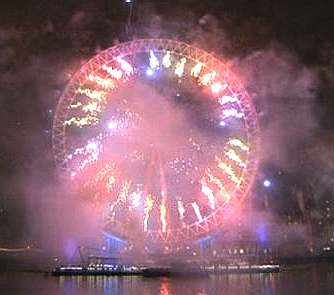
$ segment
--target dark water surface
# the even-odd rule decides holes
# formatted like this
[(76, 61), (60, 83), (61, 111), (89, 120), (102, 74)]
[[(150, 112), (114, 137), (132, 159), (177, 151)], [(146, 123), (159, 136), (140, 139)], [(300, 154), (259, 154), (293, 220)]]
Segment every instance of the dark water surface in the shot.
[(253, 274), (212, 276), (199, 278), (153, 278), (131, 277), (54, 277), (47, 275), (35, 273), (0, 273), (0, 295), (17, 295), (26, 294), (37, 295), (46, 294), (53, 295), (58, 294), (75, 295), (98, 294), (138, 294), (185, 295), (191, 294), (200, 295), (213, 294), (230, 295), (263, 294), (267, 295), (276, 294), (284, 294), (289, 295), (294, 294), (301, 295), (318, 294), (325, 295), (334, 294), (334, 265), (320, 265), (301, 270), (286, 271), (276, 274)]

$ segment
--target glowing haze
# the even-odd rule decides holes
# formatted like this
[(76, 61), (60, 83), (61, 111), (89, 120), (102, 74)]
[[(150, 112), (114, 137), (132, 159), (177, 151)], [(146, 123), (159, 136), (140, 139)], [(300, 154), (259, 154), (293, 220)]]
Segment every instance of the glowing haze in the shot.
[[(56, 160), (77, 194), (90, 202), (94, 208), (98, 208), (103, 219), (102, 229), (122, 237), (130, 238), (140, 231), (151, 241), (176, 242), (180, 239), (188, 239), (207, 233), (222, 223), (221, 208), (232, 200), (241, 201), (247, 194), (256, 170), (255, 148), (257, 132), (256, 116), (250, 98), (238, 82), (223, 64), (217, 64), (213, 67), (195, 59), (203, 51), (189, 55), (176, 53), (186, 44), (164, 40), (138, 40), (106, 51), (93, 59), (74, 76), (59, 103), (54, 123), (53, 137)], [(117, 50), (126, 52), (126, 56), (113, 56), (106, 61), (104, 56), (110, 55)], [(212, 65), (214, 58), (207, 55), (206, 62)], [(133, 50), (136, 46), (140, 48), (147, 45), (147, 51), (141, 49)], [(158, 46), (167, 48), (158, 51), (153, 49)]]

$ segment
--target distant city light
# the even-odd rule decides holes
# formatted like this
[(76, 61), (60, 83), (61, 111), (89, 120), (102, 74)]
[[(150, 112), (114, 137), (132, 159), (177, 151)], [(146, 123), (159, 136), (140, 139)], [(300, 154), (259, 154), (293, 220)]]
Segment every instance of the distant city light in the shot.
[(267, 179), (263, 181), (264, 188), (265, 186), (267, 188), (271, 186), (271, 181)]
[(226, 122), (222, 121), (220, 121), (219, 124), (221, 127), (225, 127), (226, 126)]
[(152, 69), (150, 68), (149, 67), (146, 71), (146, 75), (148, 76), (152, 76), (154, 73)]
[(126, 3), (132, 3), (133, 0), (125, 0)]

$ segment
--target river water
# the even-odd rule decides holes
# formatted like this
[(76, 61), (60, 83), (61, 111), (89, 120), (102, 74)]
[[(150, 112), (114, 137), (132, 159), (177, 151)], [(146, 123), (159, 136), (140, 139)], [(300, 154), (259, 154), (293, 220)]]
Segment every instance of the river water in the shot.
[(334, 265), (317, 265), (304, 269), (284, 271), (276, 274), (215, 275), (207, 277), (167, 278), (117, 277), (55, 277), (38, 273), (18, 273), (12, 272), (4, 273), (0, 273), (0, 295), (19, 295), (23, 294), (36, 295), (46, 294), (51, 295), (61, 294), (70, 295), (107, 294), (124, 294), (149, 295), (153, 294), (168, 295), (174, 295), (178, 294), (183, 295), (207, 295), (211, 294), (228, 295), (236, 295), (263, 294), (267, 295), (280, 294), (290, 295), (294, 294), (301, 295), (318, 294), (325, 295), (334, 294)]

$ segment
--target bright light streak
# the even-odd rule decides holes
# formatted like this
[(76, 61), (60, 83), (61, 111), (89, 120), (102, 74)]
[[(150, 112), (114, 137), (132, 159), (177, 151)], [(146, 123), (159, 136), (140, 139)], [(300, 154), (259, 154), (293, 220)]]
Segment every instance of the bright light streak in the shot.
[(200, 62), (196, 64), (191, 70), (191, 75), (195, 77), (195, 78), (199, 77), (201, 71), (204, 65), (202, 65), (204, 64)]
[(171, 65), (171, 56), (170, 51), (167, 51), (163, 58), (162, 63), (164, 67), (169, 68)]
[(29, 246), (22, 248), (4, 248), (0, 247), (0, 252), (8, 252), (12, 253), (19, 252), (32, 251), (41, 252), (41, 250), (36, 248), (32, 248)]
[(160, 219), (162, 227), (162, 232), (165, 233), (167, 229), (167, 210), (165, 202), (162, 202), (161, 206), (160, 207)]
[(186, 58), (183, 57), (176, 65), (175, 74), (177, 76), (180, 78), (181, 78), (184, 72), (184, 69), (186, 61), (187, 61)]
[(200, 210), (200, 209), (197, 203), (195, 201), (194, 203), (193, 201), (192, 206), (195, 212), (197, 218), (199, 222), (202, 222), (203, 220)]
[(210, 208), (214, 210), (215, 208), (215, 198), (212, 190), (202, 178), (201, 183), (201, 190), (203, 194), (207, 197), (210, 205)]
[(178, 200), (177, 202), (178, 206), (178, 210), (181, 221), (183, 221), (184, 217), (185, 209), (183, 205), (182, 201)]
[(150, 58), (149, 60), (151, 69), (155, 69), (159, 68), (159, 62), (156, 56), (155, 56), (153, 51), (151, 49), (150, 54)]

